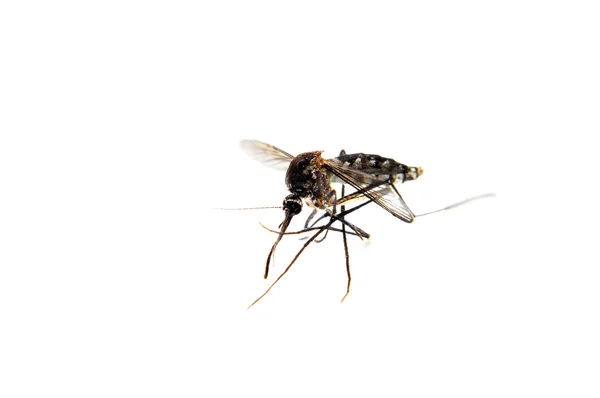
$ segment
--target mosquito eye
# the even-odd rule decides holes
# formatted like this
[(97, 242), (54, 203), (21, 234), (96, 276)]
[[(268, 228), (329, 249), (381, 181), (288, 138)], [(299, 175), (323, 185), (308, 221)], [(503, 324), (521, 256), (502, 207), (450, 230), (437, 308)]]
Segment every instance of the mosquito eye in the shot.
[(296, 215), (300, 213), (302, 209), (302, 202), (298, 200), (291, 200), (285, 199), (283, 205), (284, 209), (291, 215)]
[(293, 214), (298, 214), (300, 213), (302, 209), (302, 205), (300, 203), (294, 202), (292, 206), (290, 208), (290, 212)]

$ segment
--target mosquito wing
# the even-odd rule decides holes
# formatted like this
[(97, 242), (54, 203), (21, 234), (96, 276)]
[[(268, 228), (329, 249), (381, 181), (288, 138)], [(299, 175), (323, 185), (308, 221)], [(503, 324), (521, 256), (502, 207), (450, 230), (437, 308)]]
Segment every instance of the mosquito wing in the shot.
[(290, 162), (293, 158), (293, 156), (286, 152), (274, 146), (257, 140), (242, 140), (240, 143), (241, 148), (248, 154), (255, 159), (269, 166), (279, 170), (286, 170)]
[(339, 179), (355, 188), (357, 192), (353, 194), (363, 195), (372, 200), (394, 216), (408, 223), (413, 222), (415, 217), (414, 215), (393, 184), (388, 181), (343, 165), (342, 163), (335, 159), (327, 160), (325, 167)]

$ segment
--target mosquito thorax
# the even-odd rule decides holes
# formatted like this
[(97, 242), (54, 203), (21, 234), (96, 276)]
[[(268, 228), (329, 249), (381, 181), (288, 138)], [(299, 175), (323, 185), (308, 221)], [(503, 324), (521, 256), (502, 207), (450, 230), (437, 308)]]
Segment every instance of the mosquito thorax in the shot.
[(298, 195), (292, 194), (286, 197), (283, 202), (283, 208), (287, 215), (292, 216), (299, 214), (301, 212), (303, 205), (302, 199)]
[(328, 204), (325, 198), (331, 191), (330, 182), (330, 178), (327, 171), (323, 166), (326, 162), (321, 156), (322, 151), (314, 151), (300, 154), (292, 159), (286, 173), (286, 184), (288, 189), (295, 198), (309, 199), (317, 208), (323, 208)]

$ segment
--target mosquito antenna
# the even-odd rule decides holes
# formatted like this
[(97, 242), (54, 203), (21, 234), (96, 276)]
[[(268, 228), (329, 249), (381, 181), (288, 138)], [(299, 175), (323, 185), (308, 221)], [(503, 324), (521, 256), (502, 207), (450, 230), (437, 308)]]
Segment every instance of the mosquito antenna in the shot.
[(463, 205), (476, 200), (487, 198), (495, 197), (497, 195), (494, 193), (485, 193), (487, 194), (478, 195), (461, 201), (450, 205), (440, 209), (420, 214), (414, 216), (416, 217), (420, 217), (452, 209)]
[(236, 208), (212, 208), (215, 210), (254, 210), (273, 209), (282, 209), (282, 206), (264, 206), (262, 207), (256, 207)]

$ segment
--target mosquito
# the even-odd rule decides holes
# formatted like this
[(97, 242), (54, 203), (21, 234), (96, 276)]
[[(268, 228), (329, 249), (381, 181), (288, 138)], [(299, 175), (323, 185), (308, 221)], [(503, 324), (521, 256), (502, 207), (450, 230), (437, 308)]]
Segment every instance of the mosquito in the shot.
[[(303, 230), (292, 233), (302, 233), (317, 230), (315, 234), (310, 237), (285, 270), (273, 283), (266, 292), (255, 301), (249, 308), (265, 296), (290, 268), (306, 247), (322, 233), (330, 230), (343, 232), (348, 281), (346, 294), (342, 301), (349, 295), (351, 278), (346, 237), (347, 232), (362, 238), (370, 237), (367, 233), (345, 220), (345, 216), (369, 203), (373, 202), (404, 222), (410, 223), (414, 221), (415, 216), (403, 199), (393, 183), (398, 181), (402, 182), (414, 180), (423, 174), (423, 169), (402, 164), (393, 159), (371, 154), (358, 153), (347, 154), (343, 150), (338, 157), (330, 159), (322, 158), (322, 151), (311, 151), (294, 156), (272, 145), (256, 140), (243, 140), (240, 145), (245, 151), (258, 161), (279, 169), (287, 169), (285, 181), (290, 194), (283, 200), (284, 219), (279, 227), (278, 236), (269, 253), (266, 262), (264, 278), (268, 278), (270, 264), (277, 246), (286, 232), (291, 220), (302, 211), (304, 202), (313, 209), (306, 222)], [(337, 192), (331, 186), (331, 182), (339, 182), (352, 186), (356, 191), (345, 196), (343, 185), (342, 194), (339, 198)], [(358, 199), (365, 199), (367, 201), (346, 211), (345, 204)], [(324, 210), (326, 214), (310, 226), (308, 225), (318, 210)], [(315, 223), (325, 217), (331, 218), (326, 225), (314, 228)], [(341, 231), (331, 225), (338, 220), (341, 224)], [(342, 211), (336, 211), (339, 205)], [(354, 232), (346, 231), (346, 227)]]

